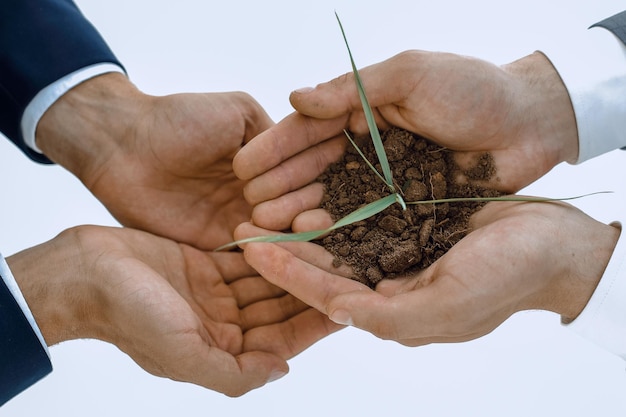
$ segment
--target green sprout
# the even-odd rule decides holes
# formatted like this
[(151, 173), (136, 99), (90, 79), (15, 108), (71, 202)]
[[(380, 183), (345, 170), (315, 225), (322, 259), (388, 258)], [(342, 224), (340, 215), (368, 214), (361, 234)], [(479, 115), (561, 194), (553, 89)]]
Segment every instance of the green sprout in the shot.
[(290, 233), (250, 237), (223, 245), (214, 250), (218, 251), (231, 249), (241, 244), (257, 242), (306, 242), (316, 239), (342, 227), (367, 219), (383, 211), (397, 202), (406, 210), (406, 205), (448, 203), (469, 201), (480, 202), (503, 201), (534, 202), (548, 202), (572, 200), (603, 193), (610, 193), (610, 191), (604, 191), (564, 198), (554, 198), (511, 196), (489, 197), (467, 197), (405, 202), (400, 193), (396, 191), (391, 170), (380, 133), (376, 124), (374, 114), (370, 105), (362, 82), (351, 52), (343, 26), (337, 13), (335, 13), (347, 49), (361, 103), (375, 151), (382, 169), (382, 175), (367, 158), (347, 131), (343, 130), (348, 139), (361, 157), (373, 171), (386, 185), (392, 194), (363, 206), (342, 218), (326, 229), (295, 233)]
[[(367, 123), (377, 156), (381, 165), (384, 176), (384, 181), (392, 192), (395, 192), (392, 174), (387, 157), (379, 131), (375, 121), (374, 115), (370, 105), (358, 70), (354, 61), (344, 29), (338, 14), (334, 12), (341, 31), (349, 56), (358, 92)], [(347, 132), (345, 131), (352, 144), (358, 149), (358, 148)], [(369, 163), (359, 149), (361, 156)], [(370, 164), (376, 173), (380, 176), (376, 169)]]

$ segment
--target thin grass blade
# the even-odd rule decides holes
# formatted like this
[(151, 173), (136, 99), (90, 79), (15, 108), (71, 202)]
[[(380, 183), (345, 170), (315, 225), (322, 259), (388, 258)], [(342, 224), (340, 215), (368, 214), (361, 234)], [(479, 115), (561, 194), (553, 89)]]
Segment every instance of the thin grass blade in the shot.
[(501, 201), (524, 202), (553, 202), (574, 200), (594, 195), (601, 194), (612, 193), (612, 191), (601, 191), (570, 197), (556, 198), (521, 196), (510, 196), (488, 197), (468, 197), (450, 198), (430, 200), (425, 200), (410, 202), (405, 203), (411, 205), (422, 204), (430, 204), (456, 202), (484, 202)]
[(353, 212), (344, 217), (327, 229), (277, 235), (256, 236), (240, 240), (223, 245), (214, 250), (217, 251), (232, 249), (241, 244), (259, 242), (273, 243), (276, 242), (305, 242), (313, 240), (325, 234), (344, 226), (364, 220), (376, 214), (381, 212), (391, 205), (396, 201), (396, 195), (392, 194), (361, 207)]
[(337, 13), (335, 11), (335, 15), (340, 27), (343, 38), (347, 48), (351, 63), (352, 68), (355, 78), (357, 88), (370, 133), (372, 138), (377, 155), (382, 168), (383, 173), (386, 183), (392, 192), (395, 192), (392, 174), (380, 134), (378, 130), (372, 110), (366, 95), (365, 90), (351, 52), (343, 26)]
[(215, 251), (231, 250), (241, 244), (260, 242), (268, 243), (296, 241), (301, 242), (305, 242), (313, 240), (330, 231), (330, 229), (325, 230), (319, 230), (296, 233), (291, 233), (276, 235), (257, 236), (243, 239), (223, 245), (215, 249)]
[(397, 201), (396, 194), (392, 194), (363, 206), (339, 220), (332, 226), (330, 230), (334, 230), (341, 227), (364, 220), (383, 211)]
[(381, 180), (386, 184), (387, 182), (386, 180), (366, 157), (356, 143), (352, 138), (348, 132), (348, 131), (344, 129), (344, 132), (346, 136), (350, 142), (362, 158), (366, 163)]

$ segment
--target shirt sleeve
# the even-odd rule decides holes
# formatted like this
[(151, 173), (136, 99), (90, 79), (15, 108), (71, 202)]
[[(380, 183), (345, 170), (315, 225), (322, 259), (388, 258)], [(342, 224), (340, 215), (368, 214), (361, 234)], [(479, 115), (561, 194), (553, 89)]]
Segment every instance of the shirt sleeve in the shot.
[[(558, 72), (568, 91), (575, 114), (579, 138), (579, 150), (577, 164), (626, 145), (626, 46), (626, 13), (622, 12), (593, 26), (588, 30), (574, 35), (561, 45), (543, 50)], [(585, 308), (573, 322), (563, 324), (575, 333), (626, 360), (626, 235), (622, 233), (601, 279)], [(621, 224), (616, 222), (614, 226), (621, 228)]]
[(52, 371), (52, 366), (47, 346), (30, 310), (4, 258), (0, 254), (0, 405), (5, 403)]
[(63, 95), (77, 85), (91, 78), (110, 72), (116, 72), (125, 73), (121, 66), (110, 63), (103, 63), (91, 65), (73, 72), (65, 76), (46, 87), (38, 93), (27, 106), (24, 111), (21, 121), (21, 131), (25, 144), (31, 149), (44, 157), (40, 149), (37, 147), (35, 139), (36, 129), (39, 121), (46, 111)]
[(567, 44), (555, 45), (541, 50), (549, 59), (559, 74), (568, 91), (574, 111), (578, 130), (579, 150), (576, 163), (580, 163), (607, 152), (626, 146), (626, 48), (623, 42), (610, 31), (601, 27), (593, 27), (568, 38)]
[[(571, 330), (588, 340), (626, 360), (626, 234), (621, 233), (617, 244), (601, 279), (591, 298), (583, 310), (575, 320), (565, 325)], [(621, 223), (612, 224), (621, 228)]]

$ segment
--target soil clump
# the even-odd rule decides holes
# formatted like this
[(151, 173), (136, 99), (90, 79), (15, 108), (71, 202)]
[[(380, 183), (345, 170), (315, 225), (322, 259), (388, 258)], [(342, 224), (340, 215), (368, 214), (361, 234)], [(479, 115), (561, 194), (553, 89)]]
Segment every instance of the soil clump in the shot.
[[(394, 204), (382, 212), (363, 221), (339, 229), (317, 243), (323, 246), (334, 255), (336, 264), (347, 263), (355, 272), (355, 279), (371, 287), (375, 286), (381, 279), (407, 275), (426, 268), (443, 255), (468, 233), (468, 224), (470, 216), (482, 207), (485, 202), (465, 202), (407, 205), (407, 210), (402, 210), (399, 204)], [(496, 171), (492, 156), (488, 152), (477, 156), (471, 167), (463, 170), (453, 161), (453, 152), (437, 145), (424, 138), (399, 128), (391, 128), (381, 134), (396, 185), (400, 189), (406, 202), (461, 197), (490, 197), (502, 195), (499, 191), (474, 185), (473, 181), (488, 180), (495, 177)], [(364, 205), (390, 194), (389, 189), (371, 169), (350, 143), (343, 158), (330, 166), (317, 180), (325, 185), (325, 193), (321, 206), (337, 220)], [(370, 136), (364, 136), (354, 140), (367, 158), (381, 172)]]

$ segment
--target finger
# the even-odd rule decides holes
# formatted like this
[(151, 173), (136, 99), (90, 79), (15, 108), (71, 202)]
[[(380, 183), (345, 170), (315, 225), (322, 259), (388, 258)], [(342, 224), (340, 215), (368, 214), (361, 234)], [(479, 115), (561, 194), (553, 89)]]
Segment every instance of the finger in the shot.
[[(329, 272), (299, 258), (291, 252), (280, 245), (268, 243), (250, 243), (245, 245), (244, 252), (245, 259), (263, 276), (271, 282), (287, 291), (306, 303), (325, 313), (327, 303), (338, 294), (351, 291), (371, 291), (368, 287), (355, 281)], [(318, 245), (308, 243), (306, 247), (311, 249)], [(332, 268), (332, 261), (328, 266)]]
[[(289, 98), (291, 104), (298, 112), (308, 116), (320, 119), (329, 119), (356, 112), (361, 112), (363, 108), (356, 85), (354, 74), (350, 72), (340, 76), (328, 82), (320, 84), (313, 88), (305, 88), (293, 91)], [(393, 103), (404, 98), (411, 89), (412, 85), (407, 85), (412, 78), (406, 75), (416, 73), (420, 68), (409, 68), (408, 64), (415, 64), (406, 59), (409, 54), (400, 54), (385, 61), (360, 69), (359, 74), (371, 108)]]
[[(349, 265), (343, 264), (338, 265), (334, 256), (323, 247), (315, 243), (307, 242), (284, 242), (275, 244), (290, 252), (296, 258), (330, 274), (347, 278), (354, 277), (354, 273)], [(271, 235), (277, 234), (277, 232), (269, 231), (255, 226), (249, 223), (243, 223), (235, 230), (235, 237), (239, 240), (251, 237)], [(245, 258), (245, 251), (249, 244), (241, 244), (244, 251)]]
[(300, 213), (292, 222), (292, 228), (295, 232), (299, 232), (315, 230), (321, 230), (329, 228), (335, 223), (329, 213), (322, 209), (314, 209), (316, 210), (311, 210)]
[(347, 117), (321, 121), (314, 120), (297, 113), (293, 113), (268, 130), (260, 134), (248, 143), (238, 152), (233, 161), (233, 170), (240, 179), (249, 180), (273, 168), (304, 150), (332, 138), (342, 134), (342, 130), (346, 127)]
[[(470, 227), (475, 230), (489, 225), (503, 219), (517, 215), (518, 212), (522, 212), (526, 209), (532, 210), (534, 206), (531, 202), (501, 201), (488, 203), (470, 217)], [(519, 198), (523, 196), (515, 196)]]
[[(258, 237), (263, 236), (270, 236), (287, 234), (280, 232), (261, 228), (249, 222), (246, 222), (241, 224), (235, 229), (234, 234), (236, 241), (241, 241), (246, 239)], [(244, 243), (240, 243), (239, 246), (243, 249), (248, 244)]]
[[(261, 228), (249, 222), (246, 222), (241, 224), (235, 229), (234, 234), (234, 238), (238, 241), (263, 236), (270, 236), (287, 234), (280, 232)], [(243, 249), (246, 244), (244, 243), (240, 243), (239, 246)]]
[(300, 353), (313, 344), (325, 337), (345, 327), (329, 320), (327, 316), (312, 308), (307, 309), (286, 321), (269, 326), (259, 327), (253, 329), (247, 332), (244, 337), (244, 349), (247, 350), (271, 352), (286, 360), (290, 359)]
[(229, 286), (237, 302), (239, 308), (242, 309), (252, 304), (263, 300), (272, 299), (277, 297), (281, 297), (287, 293), (284, 290), (270, 283), (260, 276), (253, 276), (239, 279), (229, 284)]
[(241, 311), (241, 327), (244, 332), (254, 328), (283, 322), (311, 307), (289, 294), (282, 295), (284, 296), (265, 300), (254, 303), (248, 306)]
[(212, 263), (211, 266), (217, 270), (224, 281), (228, 284), (236, 281), (239, 279), (258, 275), (254, 269), (250, 265), (246, 263), (241, 253), (231, 252), (204, 252), (185, 245), (184, 249), (186, 256), (190, 259), (188, 267), (199, 274), (210, 268), (206, 262), (202, 262), (202, 257)]
[[(356, 110), (351, 113), (349, 120), (348, 129), (356, 136), (364, 135), (370, 133), (369, 127), (363, 111), (361, 110)], [(376, 126), (380, 131), (389, 129), (392, 125), (381, 115), (380, 111), (376, 108), (372, 108), (372, 112), (374, 116)]]
[(304, 211), (319, 207), (324, 194), (324, 186), (319, 183), (312, 183), (300, 189), (271, 200), (263, 202), (253, 208), (252, 219), (253, 223), (261, 227), (271, 230), (284, 230), (290, 228), (293, 220), (296, 216)]
[(400, 339), (395, 341), (405, 346), (414, 347), (423, 346), (436, 343), (458, 343), (465, 342), (476, 339), (483, 336), (488, 333), (477, 332), (475, 333), (470, 333), (460, 336), (447, 337), (445, 336), (437, 336), (421, 338), (416, 338)]
[(392, 279), (384, 279), (380, 281), (376, 284), (376, 292), (386, 297), (390, 297), (399, 293), (404, 292), (404, 288), (410, 285), (411, 281), (415, 278), (409, 277), (400, 277)]
[(401, 312), (398, 304), (394, 303), (392, 298), (387, 297), (372, 291), (367, 292), (363, 291), (354, 291), (341, 294), (337, 294), (333, 299), (329, 300), (327, 311), (328, 317), (337, 324), (353, 326), (369, 332), (383, 339), (390, 340), (397, 340), (401, 339), (402, 333), (405, 329), (399, 319)]
[(361, 107), (360, 101), (353, 73), (351, 72), (335, 78), (328, 82), (319, 84), (314, 88), (302, 88), (294, 91), (289, 95), (289, 100), (294, 109), (303, 114), (309, 116), (322, 119), (328, 119), (336, 117), (340, 115), (349, 113)]
[(282, 243), (276, 243), (276, 245), (288, 251), (298, 259), (313, 266), (318, 269), (332, 276), (354, 279), (355, 275), (351, 267), (344, 263), (340, 262), (329, 252), (322, 246), (313, 242), (286, 242)]
[(241, 109), (241, 116), (245, 123), (245, 131), (243, 139), (243, 144), (247, 143), (252, 139), (275, 124), (264, 109), (253, 97), (246, 93), (240, 92), (234, 92), (232, 93), (227, 93), (232, 99), (236, 100)]
[(411, 275), (411, 276), (398, 277), (391, 279), (384, 279), (377, 283), (375, 291), (387, 297), (393, 297), (393, 296), (414, 291), (431, 284), (437, 277), (437, 268), (439, 264), (436, 263), (431, 267)]
[(238, 397), (251, 390), (262, 386), (269, 382), (284, 376), (289, 370), (287, 363), (276, 355), (270, 353), (255, 351), (244, 353), (235, 357), (217, 348), (204, 345), (202, 349), (197, 349), (193, 355), (187, 355), (188, 359), (179, 362), (173, 379), (193, 383), (222, 393), (232, 397)]
[(340, 324), (351, 325), (369, 332), (383, 339), (401, 341), (422, 339), (427, 340), (443, 340), (438, 338), (464, 340), (472, 334), (477, 333), (485, 334), (492, 329), (482, 326), (488, 321), (474, 320), (471, 309), (464, 296), (453, 287), (439, 284), (444, 280), (438, 280), (429, 285), (410, 292), (400, 293), (389, 297), (373, 292), (348, 292), (338, 295), (328, 303), (327, 312), (330, 319)]
[[(339, 159), (345, 152), (346, 136), (336, 136), (336, 137), (313, 146), (287, 160), (260, 176), (249, 181), (244, 190), (244, 195), (247, 201), (253, 205), (269, 200), (298, 189), (312, 182), (331, 164)], [(262, 155), (257, 159), (262, 162)]]

